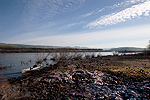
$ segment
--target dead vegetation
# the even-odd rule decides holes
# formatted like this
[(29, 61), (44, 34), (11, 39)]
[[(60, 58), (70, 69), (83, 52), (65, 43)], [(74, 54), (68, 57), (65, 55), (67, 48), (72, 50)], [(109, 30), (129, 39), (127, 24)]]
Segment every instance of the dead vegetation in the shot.
[(150, 80), (150, 65), (149, 56), (142, 56), (136, 55), (132, 56), (128, 55), (130, 56), (99, 56), (95, 57), (94, 55), (85, 55), (83, 60), (83, 54), (77, 54), (69, 56), (69, 54), (65, 53), (61, 53), (54, 56), (54, 57), (58, 62), (58, 66), (61, 67), (66, 67), (67, 65), (71, 65), (71, 64), (75, 65), (79, 68), (85, 68), (91, 70), (99, 70), (103, 72), (109, 73), (110, 74), (114, 74), (120, 77), (120, 76), (127, 79), (142, 81), (145, 80)]

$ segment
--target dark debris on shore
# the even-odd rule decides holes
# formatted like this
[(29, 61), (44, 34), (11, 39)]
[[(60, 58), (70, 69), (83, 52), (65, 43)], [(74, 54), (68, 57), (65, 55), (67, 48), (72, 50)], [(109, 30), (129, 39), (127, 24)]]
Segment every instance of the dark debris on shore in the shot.
[(113, 61), (118, 60), (117, 56), (112, 62), (112, 57), (105, 57), (103, 58), (93, 59), (89, 58), (89, 59), (75, 61), (71, 61), (64, 63), (59, 63), (55, 65), (48, 67), (45, 68), (40, 71), (36, 71), (32, 73), (27, 74), (19, 78), (14, 80), (10, 80), (11, 85), (7, 87), (2, 88), (0, 91), (0, 99), (5, 100), (11, 99), (20, 100), (42, 99), (61, 100), (128, 100), (149, 100), (150, 98), (150, 81), (141, 81), (129, 79), (126, 79), (120, 76), (117, 76), (117, 74), (109, 74), (101, 71), (95, 66), (120, 66), (124, 64), (120, 62), (117, 63)]

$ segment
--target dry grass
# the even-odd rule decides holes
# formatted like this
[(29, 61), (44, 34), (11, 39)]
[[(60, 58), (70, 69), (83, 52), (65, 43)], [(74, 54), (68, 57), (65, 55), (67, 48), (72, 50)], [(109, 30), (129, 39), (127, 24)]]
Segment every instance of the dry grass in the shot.
[(133, 59), (122, 59), (122, 57), (114, 56), (109, 56), (105, 57), (94, 57), (90, 58), (88, 57), (85, 59), (81, 59), (73, 62), (74, 65), (81, 67), (85, 66), (87, 69), (94, 70), (99, 70), (103, 72), (109, 73), (110, 74), (114, 74), (118, 76), (120, 76), (124, 78), (129, 79), (141, 81), (146, 80), (150, 80), (150, 63), (149, 59), (135, 59), (137, 58)]
[(136, 67), (122, 66), (118, 67), (114, 66), (106, 66), (105, 68), (101, 68), (103, 72), (104, 71), (113, 73), (117, 75), (120, 75), (126, 78), (133, 78), (134, 80), (134, 78), (138, 80), (149, 79), (150, 77), (150, 69), (146, 69), (142, 67)]
[[(120, 61), (115, 61), (116, 65), (115, 66), (113, 65), (100, 66), (96, 67), (96, 69), (106, 72), (120, 76), (124, 77), (125, 78), (136, 80), (150, 80), (150, 64), (149, 59), (139, 59), (129, 60), (131, 59), (127, 60), (128, 59)], [(117, 66), (117, 63), (122, 63), (122, 65), (118, 66), (119, 64)], [(108, 62), (109, 63), (112, 61)]]

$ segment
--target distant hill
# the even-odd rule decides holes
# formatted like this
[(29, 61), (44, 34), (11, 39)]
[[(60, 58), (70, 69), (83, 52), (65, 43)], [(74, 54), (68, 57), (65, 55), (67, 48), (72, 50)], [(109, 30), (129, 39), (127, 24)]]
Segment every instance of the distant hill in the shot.
[(83, 47), (69, 47), (53, 46), (48, 46), (36, 45), (32, 45), (16, 44), (12, 44), (0, 43), (0, 53), (25, 53), (34, 52), (32, 53), (39, 52), (63, 52), (61, 51), (66, 52), (100, 52), (104, 50), (101, 49), (95, 49)]
[(120, 47), (118, 48), (112, 48), (108, 50), (111, 51), (137, 51), (135, 52), (142, 51), (143, 51), (147, 48), (143, 48), (131, 47)]
[(31, 45), (17, 44), (10, 44), (4, 43), (0, 43), (0, 46), (9, 46), (18, 47), (22, 47), (35, 48), (62, 48), (59, 46), (49, 46), (35, 45)]
[(10, 44), (4, 43), (0, 43), (0, 46), (9, 46), (18, 47), (22, 47), (35, 48), (70, 48), (83, 49), (91, 49), (87, 47), (83, 47), (77, 46), (73, 47), (65, 46), (67, 47), (57, 46), (51, 46), (37, 45), (32, 45), (18, 44)]

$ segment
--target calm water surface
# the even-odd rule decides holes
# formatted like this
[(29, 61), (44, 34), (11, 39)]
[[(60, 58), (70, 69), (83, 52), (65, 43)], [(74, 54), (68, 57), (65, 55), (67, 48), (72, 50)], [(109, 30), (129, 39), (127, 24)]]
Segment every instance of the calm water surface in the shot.
[[(47, 53), (0, 53), (0, 67), (7, 67), (4, 69), (0, 70), (0, 81), (6, 79), (16, 77), (18, 77), (22, 75), (21, 70), (27, 68), (31, 67), (32, 66), (36, 63), (36, 61), (42, 58), (44, 58), (49, 54)], [(114, 54), (111, 52), (95, 52), (93, 53), (86, 52), (81, 54), (86, 55), (92, 55), (94, 54), (95, 56), (99, 55), (103, 56), (112, 55)], [(51, 54), (48, 56), (48, 60), (44, 63), (44, 66), (46, 66), (46, 63), (51, 64), (57, 63), (49, 59), (52, 58), (53, 54)], [(71, 53), (69, 54), (74, 54), (72, 53)]]
[[(46, 57), (47, 53), (1, 53), (0, 56), (0, 67), (7, 67), (4, 69), (0, 70), (0, 80), (11, 78), (16, 77), (18, 77), (22, 75), (21, 72), (21, 70), (32, 66), (35, 64), (38, 59)], [(54, 62), (50, 60), (46, 60), (48, 61), (44, 63), (46, 66), (46, 63), (53, 64), (51, 63), (55, 63)], [(48, 58), (50, 59), (49, 56)]]

